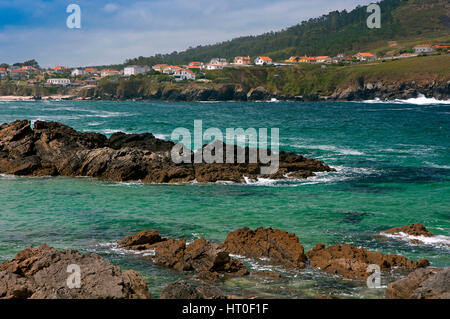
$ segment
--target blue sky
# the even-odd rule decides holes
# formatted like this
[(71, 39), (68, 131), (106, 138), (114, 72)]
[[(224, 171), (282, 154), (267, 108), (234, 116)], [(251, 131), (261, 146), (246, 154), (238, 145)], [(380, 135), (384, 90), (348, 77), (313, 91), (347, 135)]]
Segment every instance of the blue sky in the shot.
[[(361, 0), (211, 0), (150, 0), (146, 1), (132, 0), (103, 1), (97, 0), (0, 0), (0, 62), (13, 63), (35, 58), (43, 66), (47, 67), (56, 65), (77, 66), (120, 63), (129, 58), (183, 50), (191, 46), (214, 43), (246, 35), (254, 35), (291, 26), (309, 18), (319, 16), (333, 10), (353, 9), (356, 5), (366, 5), (375, 1)], [(82, 29), (68, 29), (66, 25), (67, 16), (66, 7), (72, 3), (80, 5), (82, 13)]]

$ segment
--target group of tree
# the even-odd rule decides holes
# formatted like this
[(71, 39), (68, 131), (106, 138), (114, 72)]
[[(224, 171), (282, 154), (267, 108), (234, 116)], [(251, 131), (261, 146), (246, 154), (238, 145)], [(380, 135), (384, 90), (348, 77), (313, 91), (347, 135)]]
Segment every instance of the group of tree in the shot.
[(340, 53), (351, 53), (366, 49), (375, 43), (392, 40), (407, 39), (441, 31), (448, 32), (450, 23), (449, 13), (442, 9), (448, 5), (447, 0), (384, 0), (379, 3), (381, 10), (381, 29), (371, 29), (367, 27), (367, 19), (370, 14), (365, 6), (359, 6), (351, 11), (334, 11), (320, 17), (310, 19), (292, 27), (276, 32), (270, 32), (256, 36), (246, 36), (212, 45), (200, 46), (181, 52), (175, 52), (168, 54), (160, 54), (150, 57), (140, 57), (127, 60), (123, 65), (139, 64), (152, 65), (159, 63), (182, 64), (195, 60), (208, 61), (212, 58), (219, 57), (230, 59), (242, 55), (254, 57), (261, 55), (267, 55), (277, 60), (285, 59), (293, 55), (334, 55)]

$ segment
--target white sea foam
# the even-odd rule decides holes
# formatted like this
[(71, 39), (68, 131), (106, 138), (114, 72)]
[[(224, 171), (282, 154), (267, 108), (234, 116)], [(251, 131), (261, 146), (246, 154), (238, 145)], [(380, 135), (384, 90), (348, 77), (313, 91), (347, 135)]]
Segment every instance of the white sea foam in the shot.
[(378, 98), (374, 100), (367, 100), (362, 102), (365, 103), (370, 103), (368, 104), (374, 103), (403, 104), (424, 105), (448, 104), (450, 104), (450, 100), (439, 100), (435, 98), (428, 98), (423, 95), (424, 94), (418, 94), (420, 95), (416, 98), (404, 99), (396, 99), (392, 101), (385, 101)]
[(171, 136), (168, 134), (154, 134), (154, 136), (158, 139), (165, 140), (169, 138)]
[(436, 247), (442, 248), (446, 248), (450, 249), (450, 236), (440, 235), (436, 235), (431, 237), (421, 236), (414, 236), (401, 232), (396, 234), (379, 233), (382, 235), (388, 237), (402, 240), (407, 241), (412, 244), (417, 244), (417, 242), (419, 242), (425, 245), (430, 245)]
[(450, 169), (450, 166), (446, 165), (440, 165), (430, 162), (424, 162), (431, 167), (435, 168), (444, 169)]
[(108, 242), (110, 243), (100, 243), (96, 245), (100, 248), (95, 250), (100, 250), (105, 252), (108, 253), (114, 253), (122, 255), (135, 255), (150, 256), (154, 256), (155, 254), (155, 250), (144, 250), (140, 251), (130, 250), (120, 247), (117, 243), (113, 242)]
[(342, 154), (343, 155), (347, 155), (360, 156), (365, 155), (363, 152), (356, 150), (348, 148), (342, 148), (331, 145), (318, 145), (298, 144), (294, 144), (290, 146), (301, 149), (309, 149), (313, 150), (316, 149), (326, 151), (330, 151), (336, 153)]

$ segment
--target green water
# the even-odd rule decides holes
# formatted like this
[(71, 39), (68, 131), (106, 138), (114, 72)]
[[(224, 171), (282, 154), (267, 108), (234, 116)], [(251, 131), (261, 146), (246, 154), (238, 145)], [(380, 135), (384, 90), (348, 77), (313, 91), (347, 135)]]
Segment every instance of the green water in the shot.
[[(412, 258), (428, 258), (435, 267), (450, 267), (450, 104), (370, 103), (234, 103), (230, 102), (206, 103), (53, 101), (49, 102), (0, 102), (0, 123), (21, 119), (58, 121), (83, 131), (95, 131), (109, 135), (118, 130), (131, 133), (150, 132), (161, 138), (169, 139), (172, 131), (179, 126), (193, 130), (194, 120), (203, 120), (203, 128), (216, 127), (224, 130), (229, 127), (280, 128), (280, 149), (299, 153), (322, 160), (337, 169), (337, 173), (325, 173), (303, 181), (258, 183), (251, 185), (212, 184), (208, 185), (145, 185), (138, 183), (115, 183), (86, 178), (31, 178), (0, 176), (0, 262), (9, 259), (28, 245), (38, 245), (44, 242), (57, 248), (73, 248), (85, 252), (96, 252), (125, 269), (136, 269), (147, 279), (152, 294), (157, 297), (162, 286), (184, 275), (154, 265), (139, 256), (119, 250), (113, 243), (125, 236), (146, 229), (156, 229), (166, 236), (194, 239), (202, 236), (209, 240), (222, 241), (228, 232), (244, 226), (280, 228), (296, 234), (307, 250), (319, 242), (327, 244), (348, 243), (384, 253), (397, 253)], [(345, 280), (312, 270), (288, 271), (274, 268), (262, 261), (243, 260), (250, 268), (280, 270), (285, 278), (280, 282), (267, 282), (250, 278), (229, 280), (222, 284), (222, 288), (235, 294), (277, 298), (307, 298), (322, 294), (349, 297), (378, 297), (383, 295), (383, 289), (368, 289), (363, 282)], [(403, 240), (378, 236), (380, 230), (411, 223), (422, 223), (441, 238), (424, 245), (411, 244)], [(384, 284), (392, 279), (385, 277)]]

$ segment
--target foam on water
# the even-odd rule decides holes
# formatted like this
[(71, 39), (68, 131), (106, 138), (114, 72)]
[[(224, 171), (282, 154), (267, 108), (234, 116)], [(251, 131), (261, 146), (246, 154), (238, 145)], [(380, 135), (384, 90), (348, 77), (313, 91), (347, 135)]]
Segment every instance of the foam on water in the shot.
[(428, 245), (440, 248), (445, 248), (450, 249), (450, 236), (440, 235), (436, 235), (431, 237), (421, 236), (414, 236), (401, 232), (397, 234), (393, 234), (381, 233), (380, 234), (386, 237), (393, 238), (406, 241), (415, 246), (419, 242), (425, 245)]
[(420, 95), (416, 98), (404, 99), (396, 99), (392, 101), (384, 101), (378, 98), (377, 98), (373, 100), (368, 100), (361, 102), (370, 104), (373, 103), (399, 104), (403, 104), (424, 105), (428, 105), (445, 104), (450, 105), (450, 100), (439, 100), (435, 98), (428, 98), (423, 95), (424, 94), (418, 94)]

